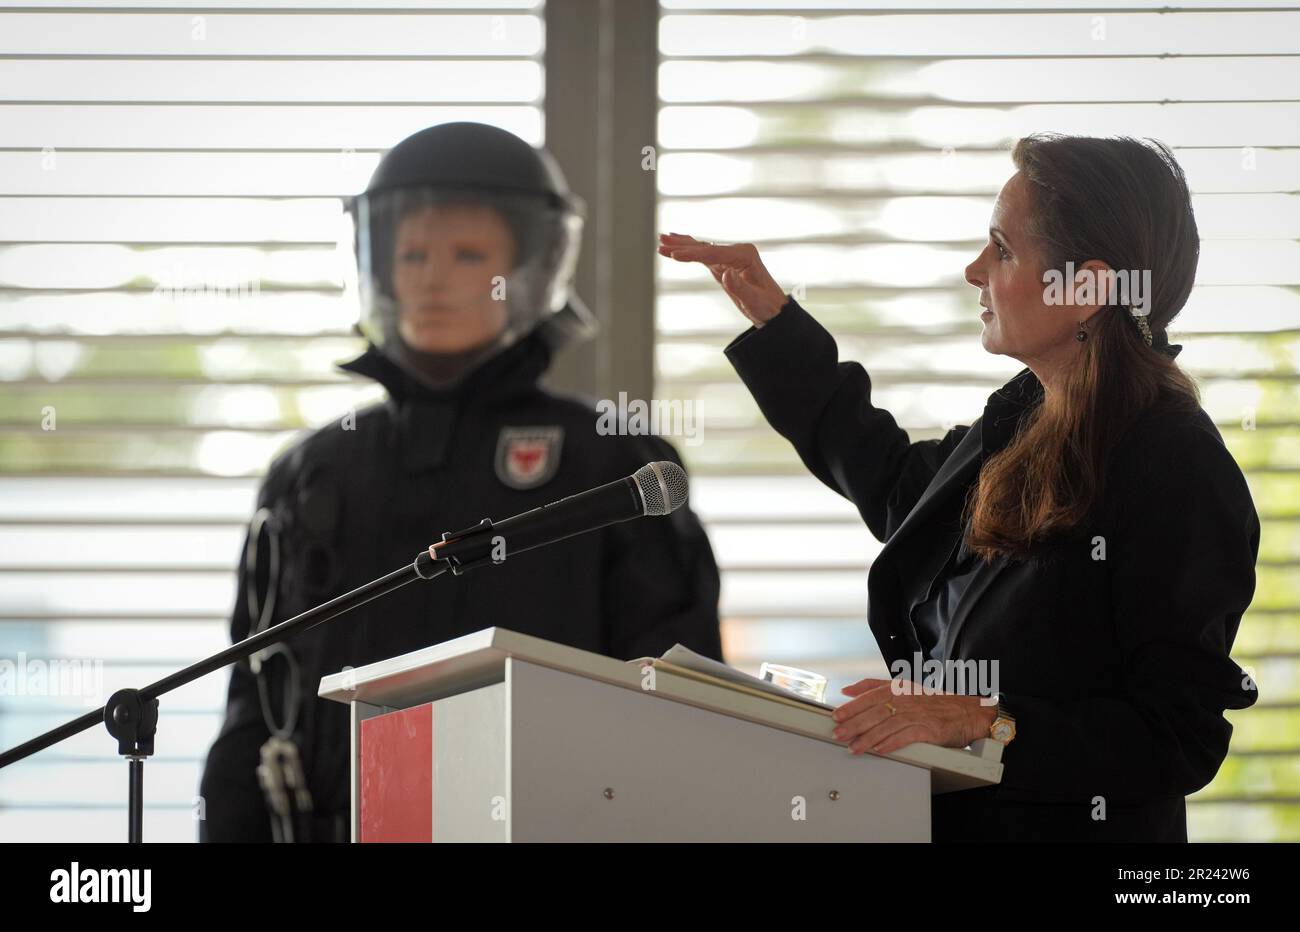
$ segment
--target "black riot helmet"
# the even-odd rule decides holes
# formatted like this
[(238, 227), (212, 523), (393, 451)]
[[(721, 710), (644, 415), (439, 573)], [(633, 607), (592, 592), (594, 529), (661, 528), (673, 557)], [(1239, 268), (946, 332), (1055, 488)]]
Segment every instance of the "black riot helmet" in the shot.
[(470, 122), (452, 122), (425, 128), (400, 142), (382, 157), (365, 191), (345, 203), (356, 262), (356, 288), (360, 309), (359, 329), (374, 346), (417, 378), (443, 389), (534, 330), (540, 330), (554, 347), (594, 331), (594, 318), (572, 290), (585, 210), (582, 200), (570, 191), (559, 167), (549, 153), (498, 127)]

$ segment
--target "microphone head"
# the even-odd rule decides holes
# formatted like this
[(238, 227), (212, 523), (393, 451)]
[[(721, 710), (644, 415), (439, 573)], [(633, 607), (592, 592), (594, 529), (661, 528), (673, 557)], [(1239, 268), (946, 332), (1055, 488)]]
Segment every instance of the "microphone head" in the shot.
[(640, 492), (645, 516), (663, 516), (674, 511), (687, 501), (689, 490), (688, 478), (684, 470), (678, 464), (668, 461), (651, 462), (639, 469), (632, 477)]

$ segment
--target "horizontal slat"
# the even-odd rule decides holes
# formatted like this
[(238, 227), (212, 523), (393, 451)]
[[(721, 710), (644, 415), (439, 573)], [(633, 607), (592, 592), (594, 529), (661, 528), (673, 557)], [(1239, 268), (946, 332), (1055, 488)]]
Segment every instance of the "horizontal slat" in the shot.
[(821, 53), (765, 54), (745, 52), (720, 56), (706, 53), (663, 56), (667, 62), (719, 62), (800, 63), (818, 65), (845, 65), (860, 64), (863, 60), (930, 64), (954, 62), (1025, 62), (1029, 63), (1067, 61), (1092, 62), (1145, 60), (1162, 61), (1192, 57), (1213, 63), (1226, 64), (1266, 57), (1285, 59), (1300, 57), (1299, 51), (1277, 49), (1269, 52), (1218, 52), (1203, 50), (1194, 52), (1124, 51), (1111, 52), (1099, 51), (1088, 53), (1052, 51), (1007, 53), (999, 51), (984, 53), (969, 51), (934, 53), (897, 52), (893, 54), (865, 56), (853, 53)]
[(283, 13), (208, 9), (196, 23), (196, 11), (169, 13), (162, 11), (31, 12), (0, 8), (0, 54), (24, 53), (44, 56), (89, 53), (99, 56), (256, 56), (274, 52), (277, 57), (346, 60), (348, 55), (390, 56), (518, 56), (539, 54), (542, 46), (542, 23), (538, 16), (517, 10), (477, 11), (406, 10), (377, 14), (360, 5), (352, 10)]
[[(226, 61), (201, 59), (165, 60), (144, 64), (126, 60), (79, 60), (73, 66), (61, 61), (0, 59), (0, 102), (10, 106), (42, 106), (52, 104), (124, 104), (148, 106), (186, 104), (265, 108), (281, 106), (412, 106), (476, 107), (481, 106), (540, 103), (543, 87), (540, 62), (522, 59), (498, 61), (458, 60), (369, 61), (325, 60), (271, 61)], [(479, 22), (479, 32), (485, 35), (487, 23)]]
[[(64, 386), (223, 385), (309, 386), (374, 384), (337, 366), (363, 351), (364, 344), (350, 341), (255, 344), (226, 341), (189, 347), (155, 343), (135, 347), (129, 340), (105, 344), (84, 343), (70, 337), (31, 342), (21, 338), (0, 342), (0, 387), (56, 384)], [(840, 336), (841, 358), (859, 360), (871, 374), (874, 385), (977, 386), (992, 392), (1010, 378), (996, 357), (978, 354), (978, 332), (949, 337), (875, 343), (869, 333)], [(1191, 336), (1192, 347), (1182, 361), (1184, 369), (1198, 380), (1294, 381), (1300, 374), (1262, 366), (1267, 348), (1292, 348), (1297, 341), (1276, 336), (1266, 348), (1239, 337), (1216, 338)], [(719, 383), (743, 390), (721, 347), (699, 342), (667, 344), (658, 363), (659, 398), (690, 398), (681, 387)]]
[(322, 330), (316, 333), (268, 332), (238, 332), (229, 330), (216, 333), (172, 332), (136, 333), (81, 333), (65, 329), (43, 333), (29, 330), (0, 330), (0, 341), (21, 340), (27, 342), (73, 342), (90, 346), (137, 345), (151, 346), (160, 344), (169, 345), (179, 344), (201, 346), (224, 343), (243, 348), (261, 349), (280, 344), (289, 348), (301, 348), (309, 338), (314, 346), (318, 344), (340, 346), (344, 340), (348, 349), (363, 347), (359, 338), (345, 330)]
[[(1006, 165), (989, 172), (986, 189), (955, 192), (940, 187), (928, 192), (904, 192), (895, 187), (861, 189), (839, 186), (819, 178), (797, 188), (789, 175), (767, 188), (738, 184), (718, 166), (695, 181), (696, 193), (665, 193), (660, 202), (665, 225), (675, 223), (677, 214), (689, 215), (693, 205), (703, 201), (718, 212), (711, 225), (716, 239), (726, 238), (727, 226), (748, 214), (779, 209), (799, 232), (760, 238), (768, 246), (799, 242), (827, 244), (886, 242), (919, 243), (951, 243), (977, 251), (986, 245), (990, 204), (1013, 169)], [(1262, 191), (1218, 193), (1202, 189), (1192, 200), (1202, 244), (1236, 240), (1297, 239), (1300, 235), (1300, 195)], [(722, 190), (703, 190), (709, 179), (720, 183)], [(821, 219), (826, 229), (802, 229)], [(1288, 179), (1287, 191), (1294, 191), (1298, 178)], [(743, 238), (759, 243), (752, 232)]]
[[(891, 286), (910, 289), (925, 287), (969, 288), (963, 270), (976, 256), (970, 251), (918, 243), (851, 247), (778, 247), (765, 250), (763, 261), (777, 281), (803, 283), (816, 295), (839, 288)], [(1197, 278), (1200, 285), (1230, 285), (1291, 286), (1300, 284), (1300, 240), (1211, 240), (1203, 244)], [(715, 219), (711, 237), (723, 241), (745, 240), (760, 242), (764, 235), (779, 235), (780, 222), (771, 215), (747, 215), (735, 211), (726, 218), (730, 231)], [(704, 277), (717, 289), (710, 276), (694, 263), (674, 262), (660, 266), (661, 288), (666, 293), (705, 286)], [(663, 225), (666, 230), (677, 232), (702, 231), (708, 212), (701, 203), (690, 212), (678, 209)]]
[[(302, 149), (301, 145), (284, 150), (189, 149), (121, 147), (92, 150), (82, 147), (18, 148), (10, 146), (0, 152), (0, 162), (5, 170), (4, 196), (185, 196), (332, 197), (361, 190), (378, 159), (377, 148), (357, 149), (355, 138), (336, 148)], [(904, 194), (942, 197), (957, 192), (993, 196), (1012, 169), (1007, 153), (968, 153), (962, 141), (953, 139), (951, 154), (891, 156), (869, 161), (855, 152), (852, 160), (837, 156), (817, 165), (818, 176), (799, 186), (798, 177), (772, 180), (783, 185), (776, 194), (807, 199), (826, 198), (828, 189), (841, 199), (889, 199)], [(1273, 190), (1295, 192), (1294, 155), (1267, 148), (1255, 149), (1249, 174), (1241, 170), (1244, 147), (1263, 144), (1243, 136), (1237, 150), (1189, 161), (1188, 173), (1200, 196), (1262, 190), (1271, 183)], [(713, 176), (730, 187), (745, 176), (733, 170), (724, 174), (701, 171), (714, 159), (754, 159), (749, 150), (720, 147), (712, 153), (678, 154), (669, 145), (662, 154), (666, 196), (703, 197), (708, 194), (678, 190), (683, 184), (697, 187)], [(697, 177), (676, 181), (675, 160), (683, 161)], [(699, 117), (695, 110), (674, 108), (685, 125)], [(833, 181), (837, 176), (862, 179), (857, 185)], [(884, 179), (889, 186), (871, 187), (869, 179)], [(710, 108), (732, 114), (736, 108)]]
[(1050, 125), (1057, 132), (1087, 135), (1107, 134), (1157, 138), (1174, 147), (1218, 145), (1230, 138), (1243, 146), (1275, 147), (1300, 145), (1300, 105), (1267, 103), (1253, 104), (1071, 104), (1065, 105), (1022, 105), (976, 108), (931, 107), (912, 112), (875, 114), (867, 121), (849, 108), (812, 121), (796, 107), (753, 112), (742, 105), (707, 107), (664, 106), (660, 111), (659, 140), (668, 147), (743, 149), (750, 141), (784, 145), (819, 141), (829, 135), (849, 144), (876, 145), (887, 143), (937, 143), (959, 149), (970, 144), (1008, 143)]
[(357, 318), (357, 307), (336, 290), (312, 293), (260, 289), (256, 295), (228, 300), (173, 301), (156, 299), (151, 291), (108, 293), (89, 291), (59, 294), (0, 294), (5, 325), (31, 333), (48, 332), (128, 338), (157, 334), (200, 339), (234, 329), (245, 335), (280, 332), (287, 336), (297, 335), (306, 347), (313, 336), (333, 337), (352, 328)]
[(1300, 96), (1300, 74), (1295, 55), (1241, 58), (1224, 67), (1222, 60), (1193, 57), (1165, 58), (1003, 58), (931, 60), (865, 58), (822, 63), (717, 59), (664, 61), (659, 72), (660, 100), (670, 104), (716, 103), (776, 106), (790, 100), (806, 106), (837, 105), (850, 100), (873, 110), (902, 106), (929, 106), (952, 101), (1010, 103), (1105, 100), (1110, 102), (1216, 100), (1292, 100)]
[[(198, 246), (205, 256), (221, 255), (220, 247), (291, 249), (297, 247), (334, 248), (340, 240), (342, 211), (339, 199), (243, 199), (219, 201), (181, 197), (175, 199), (98, 197), (40, 198), (0, 198), (0, 240), (52, 243), (86, 240), (114, 245)], [(13, 255), (7, 249), (1, 255)]]
[(26, 609), (18, 611), (0, 611), (0, 622), (7, 623), (44, 622), (69, 622), (119, 625), (125, 623), (163, 623), (170, 626), (180, 623), (187, 624), (229, 624), (229, 615), (210, 611), (206, 612), (136, 611), (129, 609), (107, 613), (68, 611), (47, 611)]
[[(534, 106), (477, 106), (472, 108), (428, 107), (412, 104), (384, 106), (350, 104), (331, 107), (298, 105), (275, 107), (166, 104), (151, 106), (141, 104), (9, 105), (0, 100), (0, 146), (25, 148), (74, 146), (151, 147), (255, 147), (288, 148), (305, 146), (361, 152), (386, 149), (410, 133), (439, 121), (487, 119), (536, 145), (542, 141), (541, 115)], [(230, 126), (239, 125), (239, 133), (232, 138)]]
[(0, 383), (23, 386), (60, 384), (69, 386), (120, 387), (151, 387), (258, 386), (299, 388), (342, 385), (358, 382), (358, 377), (339, 374), (314, 378), (302, 377), (266, 378), (216, 377), (179, 376), (174, 378), (163, 375), (84, 376), (59, 379), (37, 378), (7, 380)]
[[(450, 12), (464, 13), (468, 10), (484, 14), (513, 14), (540, 6), (540, 0), (396, 0), (372, 5), (359, 5), (353, 0), (225, 0), (218, 4), (208, 0), (95, 0), (91, 4), (79, 0), (42, 0), (36, 4), (14, 5), (5, 9), (19, 13), (47, 13), (54, 11), (67, 15), (98, 14), (130, 15), (144, 13), (159, 15), (170, 13), (229, 13), (233, 10), (242, 15), (292, 15), (307, 18), (323, 14), (345, 16), (410, 15), (414, 13), (440, 14)], [(1205, 0), (1191, 0), (1194, 4)]]
[[(160, 761), (164, 754), (171, 753), (186, 757), (204, 755), (217, 733), (221, 720), (220, 714), (172, 714), (165, 712), (159, 716), (156, 744)], [(3, 743), (5, 749), (64, 723), (68, 716), (64, 713), (48, 715), (26, 713), (7, 717)], [(83, 732), (60, 743), (61, 752), (84, 755), (103, 750), (106, 744), (113, 748), (113, 739), (101, 728)], [(119, 789), (125, 795), (125, 767)], [(13, 765), (17, 772), (23, 768), (23, 762)], [(148, 785), (148, 767), (146, 767), (146, 788)], [(0, 775), (9, 773), (7, 767)]]
[(1263, 5), (1257, 0), (1188, 0), (1174, 4), (1162, 4), (1129, 0), (1059, 0), (1049, 3), (1042, 0), (1026, 0), (1014, 3), (998, 3), (985, 0), (943, 0), (924, 2), (913, 0), (831, 0), (824, 2), (797, 3), (786, 0), (663, 0), (662, 5), (666, 14), (687, 15), (769, 16), (774, 15), (837, 17), (848, 14), (870, 16), (938, 16), (937, 24), (948, 24), (947, 16), (1047, 14), (1059, 16), (1065, 13), (1149, 14), (1155, 11), (1171, 15), (1185, 12), (1216, 13), (1268, 12), (1300, 9), (1282, 2), (1272, 5)]
[(692, 55), (726, 56), (821, 51), (883, 57), (900, 54), (951, 55), (981, 54), (996, 49), (999, 54), (1194, 54), (1231, 52), (1261, 54), (1299, 51), (1294, 36), (1300, 34), (1300, 14), (1293, 9), (1168, 13), (1135, 7), (1128, 11), (1108, 10), (1102, 27), (1075, 11), (1043, 12), (1035, 15), (994, 7), (982, 11), (945, 14), (940, 25), (927, 13), (873, 12), (867, 15), (852, 10), (796, 10), (794, 29), (791, 16), (756, 12), (737, 15), (703, 12), (665, 11), (660, 24), (660, 49), (663, 56)]
[[(738, 148), (706, 150), (660, 146), (656, 169), (660, 193), (666, 201), (681, 195), (744, 194), (765, 186), (783, 190), (806, 190), (824, 194), (881, 187), (896, 197), (914, 196), (918, 191), (938, 189), (947, 196), (995, 193), (1013, 169), (1007, 145), (913, 146), (901, 144), (859, 145), (812, 142), (802, 146), (754, 145)], [(1255, 148), (1244, 141), (1234, 146), (1191, 148), (1182, 146), (1173, 150), (1192, 187), (1203, 232), (1207, 227), (1201, 214), (1220, 194), (1294, 190), (1300, 171), (1300, 150), (1293, 148)]]
[[(846, 95), (824, 98), (765, 100), (737, 100), (730, 98), (672, 101), (672, 108), (715, 108), (721, 106), (739, 106), (759, 114), (769, 110), (790, 112), (806, 109), (822, 114), (842, 110), (855, 112), (867, 107), (873, 114), (910, 113), (927, 108), (986, 109), (991, 105), (988, 99), (967, 100), (936, 95), (892, 96), (875, 96), (868, 94), (855, 96)], [(1020, 106), (1052, 107), (1086, 105), (1114, 107), (1137, 104), (1180, 105), (1186, 106), (1215, 104), (1250, 105), (1263, 103), (1278, 104), (1297, 104), (1300, 100), (1293, 95), (1240, 97), (1227, 95), (1204, 98), (1181, 94), (1173, 99), (1152, 94), (1119, 101), (1096, 97), (1095, 93), (1082, 97), (1050, 96), (1040, 91), (1032, 96), (1008, 102), (995, 98), (999, 107)]]

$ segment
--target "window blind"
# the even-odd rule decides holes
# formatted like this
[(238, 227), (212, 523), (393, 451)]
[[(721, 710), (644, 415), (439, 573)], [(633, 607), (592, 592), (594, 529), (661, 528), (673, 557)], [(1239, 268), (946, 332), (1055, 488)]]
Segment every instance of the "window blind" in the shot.
[[(533, 2), (434, 4), (388, 0), (381, 6), (335, 2), (137, 2), (0, 7), (0, 657), (23, 662), (22, 685), (0, 696), (0, 745), (7, 748), (95, 707), (120, 687), (142, 685), (227, 645), (235, 566), (260, 476), (276, 452), (295, 437), (383, 394), (377, 386), (343, 377), (332, 366), (363, 348), (349, 332), (356, 311), (344, 295), (337, 243), (340, 197), (362, 190), (382, 151), (418, 128), (457, 118), (495, 123), (536, 144), (542, 141), (542, 19)], [(10, 840), (125, 840), (126, 770), (105, 730), (96, 728), (0, 772), (0, 837)], [(227, 676), (218, 673), (164, 696), (155, 757), (147, 764), (145, 838), (158, 841), (194, 841), (200, 765), (222, 717)], [(85, 674), (81, 683), (38, 683), (60, 663)]]

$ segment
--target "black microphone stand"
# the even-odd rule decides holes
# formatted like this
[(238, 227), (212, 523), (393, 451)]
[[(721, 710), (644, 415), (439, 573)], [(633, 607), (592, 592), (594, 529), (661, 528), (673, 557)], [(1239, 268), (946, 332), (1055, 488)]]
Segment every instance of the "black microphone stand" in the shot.
[(291, 635), (330, 620), (419, 579), (433, 579), (449, 570), (456, 575), (490, 560), (490, 542), (487, 537), (494, 527), (488, 518), (465, 531), (444, 533), (442, 543), (434, 545), (435, 549), (451, 543), (467, 545), (457, 551), (465, 556), (449, 556), (435, 560), (428, 551), (422, 552), (411, 564), (267, 629), (141, 689), (126, 688), (113, 693), (104, 706), (0, 754), (0, 769), (102, 722), (118, 743), (118, 753), (129, 762), (128, 816), (128, 842), (142, 843), (143, 797), (143, 769), (145, 760), (153, 754), (160, 696), (176, 688), (248, 656)]
[[(629, 477), (560, 500), (506, 520), (495, 526), (489, 518), (463, 531), (443, 533), (442, 540), (421, 554), (409, 565), (267, 629), (139, 690), (130, 688), (115, 691), (104, 706), (0, 754), (0, 769), (103, 722), (129, 764), (128, 842), (142, 842), (143, 798), (143, 764), (154, 753), (159, 696), (301, 631), (334, 618), (419, 579), (433, 579), (448, 571), (456, 575), (489, 562), (498, 563), (505, 558), (496, 549), (510, 533), (517, 553), (635, 517), (669, 514), (686, 501), (685, 473), (675, 463), (649, 463)], [(654, 495), (648, 497), (641, 483), (648, 483)]]

